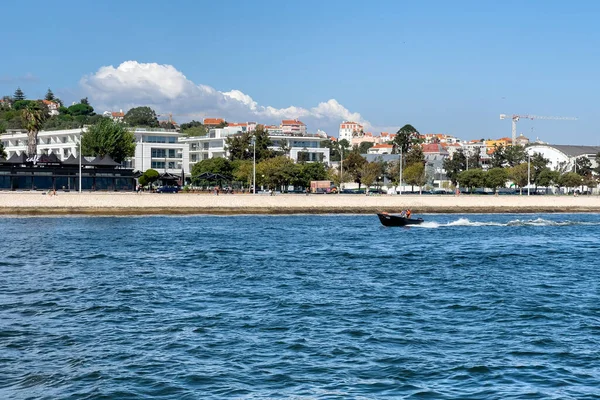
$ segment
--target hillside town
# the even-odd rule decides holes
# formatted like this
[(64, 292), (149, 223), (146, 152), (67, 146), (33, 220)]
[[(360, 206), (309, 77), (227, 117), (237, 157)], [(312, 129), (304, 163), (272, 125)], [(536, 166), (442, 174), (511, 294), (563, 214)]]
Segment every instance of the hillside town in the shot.
[(472, 192), (479, 193), (547, 193), (590, 193), (596, 189), (600, 172), (600, 147), (569, 144), (549, 144), (520, 135), (514, 137), (467, 139), (441, 133), (422, 133), (408, 123), (396, 132), (369, 133), (358, 121), (341, 121), (337, 135), (329, 135), (322, 131), (312, 133), (300, 119), (285, 119), (276, 124), (253, 121), (235, 122), (216, 117), (178, 124), (171, 114), (159, 114), (147, 107), (97, 113), (86, 98), (67, 107), (49, 89), (44, 99), (28, 100), (19, 87), (12, 96), (4, 96), (0, 101), (0, 190), (28, 190), (37, 189), (130, 190), (142, 186), (164, 186), (197, 187), (218, 185), (245, 191), (253, 187), (281, 191), (304, 191), (312, 181), (330, 181), (333, 192), (442, 193)]

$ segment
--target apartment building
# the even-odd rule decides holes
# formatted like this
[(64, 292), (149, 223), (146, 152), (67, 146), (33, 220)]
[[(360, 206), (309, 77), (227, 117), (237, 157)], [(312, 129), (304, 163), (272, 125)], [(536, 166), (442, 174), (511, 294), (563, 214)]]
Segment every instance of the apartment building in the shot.
[[(178, 174), (188, 162), (188, 149), (186, 145), (178, 142), (179, 134), (176, 130), (170, 130), (158, 128), (133, 128), (131, 132), (135, 135), (136, 145), (134, 158), (123, 162), (123, 166), (137, 170), (144, 171), (151, 168), (155, 169), (160, 173), (168, 172)], [(79, 129), (48, 131), (39, 131), (38, 136), (38, 154), (56, 155), (60, 161), (64, 161), (72, 155), (78, 157), (78, 145), (81, 134), (87, 128)], [(8, 158), (14, 155), (26, 154), (28, 141), (27, 132), (23, 130), (12, 130), (0, 136)]]
[(353, 143), (352, 142), (353, 137), (363, 132), (363, 126), (355, 122), (349, 121), (343, 121), (340, 125), (338, 137), (339, 140), (346, 139), (349, 143)]

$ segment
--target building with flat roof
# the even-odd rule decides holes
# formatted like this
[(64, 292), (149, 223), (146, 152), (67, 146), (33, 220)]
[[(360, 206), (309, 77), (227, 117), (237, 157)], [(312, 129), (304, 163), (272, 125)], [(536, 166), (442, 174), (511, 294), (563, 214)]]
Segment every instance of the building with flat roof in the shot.
[[(183, 167), (187, 164), (188, 154), (188, 147), (178, 141), (180, 133), (178, 131), (160, 128), (130, 128), (136, 139), (135, 156), (123, 162), (123, 166), (135, 170), (144, 171), (151, 168), (155, 169), (160, 173), (166, 172), (180, 174)], [(80, 140), (81, 133), (86, 131), (86, 127), (79, 129), (48, 131), (39, 131), (38, 136), (38, 155), (49, 155), (54, 154), (61, 162), (72, 156), (78, 157), (78, 144)], [(8, 158), (14, 155), (26, 154), (28, 141), (27, 132), (23, 130), (13, 130), (0, 136)]]

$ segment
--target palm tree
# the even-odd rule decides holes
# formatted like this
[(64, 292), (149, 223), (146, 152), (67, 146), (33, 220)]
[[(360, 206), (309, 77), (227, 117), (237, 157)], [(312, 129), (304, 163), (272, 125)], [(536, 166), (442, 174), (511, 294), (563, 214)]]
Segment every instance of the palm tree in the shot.
[(28, 156), (31, 157), (37, 155), (37, 139), (38, 133), (41, 129), (46, 119), (46, 114), (40, 107), (38, 103), (30, 103), (22, 112), (22, 117), (25, 129), (28, 131)]

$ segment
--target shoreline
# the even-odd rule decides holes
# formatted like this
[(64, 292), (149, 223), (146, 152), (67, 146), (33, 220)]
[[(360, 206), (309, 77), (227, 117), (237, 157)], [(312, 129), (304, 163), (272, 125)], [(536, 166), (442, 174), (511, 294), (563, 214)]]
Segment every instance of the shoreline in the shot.
[(375, 196), (353, 195), (292, 195), (280, 194), (275, 196), (242, 194), (236, 195), (185, 194), (119, 193), (70, 193), (58, 192), (56, 196), (45, 195), (40, 192), (0, 192), (0, 215), (33, 216), (64, 215), (130, 215), (134, 216), (149, 215), (237, 215), (245, 214), (268, 215), (301, 214), (372, 214), (383, 211), (393, 213), (409, 208), (416, 214), (470, 214), (535, 213), (600, 213), (600, 196), (524, 196), (514, 195), (510, 196), (426, 195), (385, 195)]

